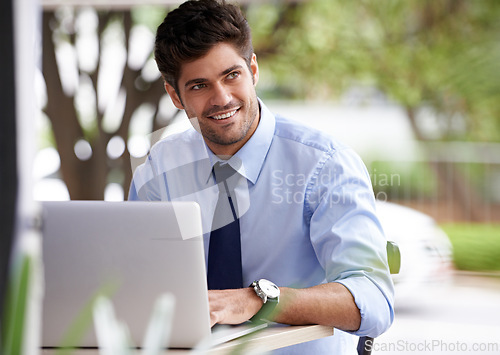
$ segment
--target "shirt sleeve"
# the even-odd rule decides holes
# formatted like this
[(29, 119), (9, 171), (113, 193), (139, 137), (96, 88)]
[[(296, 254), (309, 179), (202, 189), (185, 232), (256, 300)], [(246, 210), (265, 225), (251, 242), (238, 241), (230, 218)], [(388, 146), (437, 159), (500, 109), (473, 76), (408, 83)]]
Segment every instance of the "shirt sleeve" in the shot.
[(348, 148), (329, 152), (319, 166), (309, 185), (306, 200), (306, 208), (310, 222), (310, 238), (317, 256), (326, 274), (326, 281), (342, 283), (352, 294), (361, 315), (361, 324), (359, 329), (353, 333), (359, 336), (367, 336), (376, 337), (389, 328), (394, 318), (393, 302), (394, 290), (387, 262), (386, 239), (375, 210), (375, 200), (368, 172), (358, 155)]
[(158, 174), (155, 169), (152, 156), (149, 153), (145, 162), (137, 167), (133, 175), (129, 191), (128, 200), (131, 201), (158, 201), (162, 200), (161, 185), (161, 180), (164, 174)]

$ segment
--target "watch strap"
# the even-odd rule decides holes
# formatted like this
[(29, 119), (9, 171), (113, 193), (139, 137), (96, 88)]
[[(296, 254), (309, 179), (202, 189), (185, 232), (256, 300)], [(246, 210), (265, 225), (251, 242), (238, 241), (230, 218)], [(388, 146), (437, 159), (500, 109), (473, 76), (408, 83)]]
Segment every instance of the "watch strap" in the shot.
[(263, 304), (263, 305), (259, 311), (250, 319), (251, 322), (256, 323), (264, 323), (269, 322), (272, 317), (273, 313), (276, 308), (278, 304), (278, 300), (276, 299), (272, 299), (268, 298), (267, 302)]
[[(255, 281), (249, 286), (254, 289), (256, 293), (264, 302), (261, 308), (250, 320), (251, 322), (256, 323), (264, 323), (269, 322), (272, 317), (275, 310), (279, 302), (279, 297), (277, 298), (266, 297), (259, 284), (259, 281)], [(263, 280), (266, 281), (268, 280)]]

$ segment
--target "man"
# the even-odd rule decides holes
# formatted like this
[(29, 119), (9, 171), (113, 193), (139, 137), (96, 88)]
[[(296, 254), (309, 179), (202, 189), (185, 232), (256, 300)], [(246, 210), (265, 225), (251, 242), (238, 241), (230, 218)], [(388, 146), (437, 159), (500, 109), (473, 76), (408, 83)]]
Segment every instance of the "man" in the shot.
[[(155, 58), (165, 82), (165, 88), (177, 108), (184, 109), (194, 128), (183, 133), (167, 137), (153, 147), (145, 163), (136, 170), (129, 196), (129, 200), (195, 200), (201, 205), (209, 283), (223, 281), (236, 269), (240, 279), (235, 287), (216, 287), (208, 292), (212, 324), (238, 324), (250, 319), (263, 318), (286, 324), (322, 324), (336, 327), (334, 336), (284, 349), (283, 353), (312, 354), (344, 354), (355, 353), (356, 336), (378, 336), (389, 327), (393, 319), (393, 287), (387, 266), (386, 241), (375, 213), (374, 199), (368, 173), (358, 156), (351, 150), (325, 134), (272, 114), (257, 97), (255, 88), (259, 78), (257, 58), (253, 51), (249, 26), (237, 6), (214, 0), (186, 1), (169, 14), (158, 28), (155, 47)], [(217, 213), (219, 201), (229, 203), (235, 219), (217, 224), (212, 218)], [(237, 223), (236, 230), (217, 247), (218, 232)], [(236, 238), (238, 243), (237, 252), (216, 253), (216, 248), (232, 243)], [(213, 264), (237, 253), (236, 261), (217, 270)], [(232, 169), (229, 178), (219, 179), (215, 169), (222, 165)], [(271, 280), (252, 283), (262, 279)]]

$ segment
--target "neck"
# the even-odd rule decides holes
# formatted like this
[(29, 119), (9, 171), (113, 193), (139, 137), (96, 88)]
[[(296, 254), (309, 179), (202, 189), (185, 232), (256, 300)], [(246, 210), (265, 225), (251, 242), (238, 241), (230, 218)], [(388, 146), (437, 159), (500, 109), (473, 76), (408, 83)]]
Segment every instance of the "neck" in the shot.
[(232, 156), (233, 155), (220, 155), (216, 154), (216, 156), (220, 159), (225, 161), (229, 160)]
[(218, 157), (223, 160), (227, 160), (229, 159), (240, 150), (246, 142), (247, 140), (242, 141), (229, 145), (223, 145), (217, 144), (207, 140), (205, 140), (205, 141), (207, 145), (214, 154)]

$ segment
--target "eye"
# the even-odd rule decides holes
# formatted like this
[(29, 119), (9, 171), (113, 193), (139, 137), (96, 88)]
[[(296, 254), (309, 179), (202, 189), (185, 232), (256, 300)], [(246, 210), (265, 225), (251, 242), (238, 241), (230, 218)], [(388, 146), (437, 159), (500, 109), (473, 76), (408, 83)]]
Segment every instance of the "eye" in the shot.
[(192, 85), (191, 90), (199, 90), (207, 86), (205, 85), (207, 84), (197, 84), (193, 86)]
[(227, 77), (229, 79), (235, 79), (240, 76), (240, 73), (236, 71), (229, 73)]

